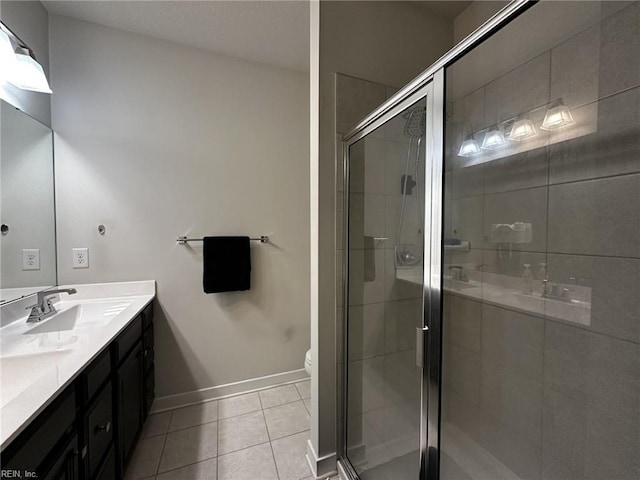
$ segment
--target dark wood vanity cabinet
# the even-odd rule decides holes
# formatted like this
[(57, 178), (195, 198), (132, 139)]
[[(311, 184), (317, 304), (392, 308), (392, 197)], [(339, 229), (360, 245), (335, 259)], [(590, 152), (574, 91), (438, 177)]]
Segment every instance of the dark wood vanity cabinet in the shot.
[(21, 472), (21, 478), (36, 478), (50, 480), (121, 480), (131, 456), (154, 397), (153, 332), (153, 314), (151, 303), (78, 375), (75, 381), (56, 398), (1, 454), (1, 470)]
[(60, 394), (2, 453), (2, 471), (7, 472), (6, 477), (13, 474), (15, 478), (64, 479), (78, 479), (80, 453), (76, 429), (77, 411), (76, 391), (75, 385), (71, 385)]
[(117, 432), (119, 448), (117, 453), (120, 461), (120, 470), (124, 472), (124, 467), (130, 458), (143, 422), (143, 384), (142, 345), (139, 341), (118, 368), (116, 376), (117, 392), (116, 402), (117, 414)]

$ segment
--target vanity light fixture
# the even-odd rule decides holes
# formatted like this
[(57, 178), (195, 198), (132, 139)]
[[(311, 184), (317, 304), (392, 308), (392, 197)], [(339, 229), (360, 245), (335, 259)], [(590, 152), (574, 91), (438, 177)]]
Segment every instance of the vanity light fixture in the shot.
[(10, 73), (14, 71), (16, 60), (9, 35), (0, 29), (0, 85), (9, 80)]
[(563, 103), (562, 99), (559, 99), (551, 104), (545, 115), (544, 119), (540, 127), (541, 129), (549, 131), (559, 129), (573, 124), (574, 121), (569, 108)]
[(488, 129), (484, 136), (481, 147), (483, 149), (494, 149), (499, 148), (503, 146), (507, 143), (503, 133), (498, 126), (499, 125), (494, 125)]
[(50, 94), (52, 93), (42, 67), (36, 60), (32, 50), (13, 33), (13, 32), (0, 21), (0, 83), (8, 82), (21, 89)]
[(534, 125), (532, 121), (526, 117), (520, 117), (514, 121), (510, 132), (508, 137), (510, 140), (517, 141), (536, 136), (537, 132)]
[(42, 67), (35, 59), (31, 50), (25, 47), (17, 47), (15, 57), (17, 61), (14, 71), (8, 81), (20, 89), (50, 94), (52, 93)]
[(480, 147), (477, 142), (473, 137), (473, 135), (468, 135), (461, 145), (457, 156), (464, 157), (470, 157), (479, 154), (481, 151)]

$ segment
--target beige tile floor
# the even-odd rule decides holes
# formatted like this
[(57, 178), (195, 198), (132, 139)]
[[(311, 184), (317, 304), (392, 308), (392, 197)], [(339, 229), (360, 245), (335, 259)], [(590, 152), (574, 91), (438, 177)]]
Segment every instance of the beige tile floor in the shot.
[(152, 415), (148, 418), (127, 470), (126, 480), (304, 480), (312, 478), (305, 456), (310, 425), (309, 408), (310, 386), (307, 380), (293, 384), (288, 384), (253, 393), (245, 394)]

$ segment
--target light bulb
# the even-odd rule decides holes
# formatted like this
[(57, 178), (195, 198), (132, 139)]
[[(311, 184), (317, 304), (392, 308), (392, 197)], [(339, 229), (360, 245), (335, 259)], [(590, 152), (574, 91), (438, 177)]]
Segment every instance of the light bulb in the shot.
[(29, 53), (27, 49), (19, 49), (20, 51), (15, 54), (16, 62), (16, 68), (13, 75), (8, 80), (17, 87), (24, 90), (29, 90), (38, 92), (51, 94), (52, 93), (42, 67)]
[(527, 118), (521, 118), (514, 122), (509, 135), (510, 140), (518, 141), (538, 135), (537, 132), (532, 121)]
[(16, 60), (10, 38), (5, 32), (0, 29), (0, 84), (6, 82), (14, 74), (16, 67)]
[(569, 108), (559, 100), (554, 107), (548, 109), (540, 128), (548, 131), (562, 128), (570, 125), (574, 123), (574, 121)]
[(480, 148), (477, 142), (470, 134), (462, 143), (458, 152), (458, 156), (463, 157), (468, 157), (476, 155), (481, 152)]
[(482, 142), (481, 149), (494, 149), (502, 147), (506, 144), (506, 140), (503, 134), (497, 125), (492, 127), (486, 132)]

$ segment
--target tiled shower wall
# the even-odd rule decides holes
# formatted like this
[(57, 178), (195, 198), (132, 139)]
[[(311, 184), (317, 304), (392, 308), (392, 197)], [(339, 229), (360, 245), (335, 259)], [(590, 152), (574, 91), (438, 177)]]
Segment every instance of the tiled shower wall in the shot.
[[(462, 292), (445, 295), (443, 378), (443, 424), (455, 427), (522, 479), (640, 479), (640, 245), (640, 4), (627, 1), (626, 6), (591, 27), (460, 99), (451, 99), (452, 117), (447, 128), (449, 142), (445, 194), (445, 236), (471, 241), (471, 252), (445, 254), (446, 263), (465, 265), (473, 278), (486, 283), (491, 275), (510, 276), (517, 285), (525, 264), (531, 264), (534, 273), (546, 262), (549, 281), (591, 289), (590, 319), (587, 325), (559, 320), (543, 312), (529, 314), (496, 304), (471, 299)], [(539, 136), (533, 149), (518, 148), (516, 153), (463, 169), (456, 151), (469, 129), (478, 129), (543, 104), (561, 96), (574, 114), (576, 127)], [(531, 243), (512, 245), (509, 252), (499, 251), (489, 235), (493, 223), (531, 222), (534, 230)], [(444, 455), (443, 478), (463, 478), (455, 465)]]

